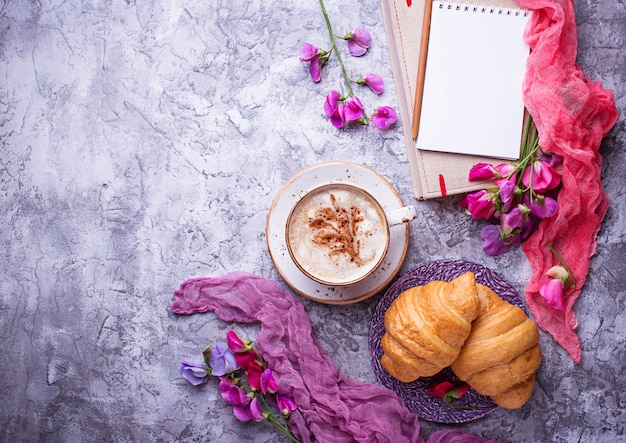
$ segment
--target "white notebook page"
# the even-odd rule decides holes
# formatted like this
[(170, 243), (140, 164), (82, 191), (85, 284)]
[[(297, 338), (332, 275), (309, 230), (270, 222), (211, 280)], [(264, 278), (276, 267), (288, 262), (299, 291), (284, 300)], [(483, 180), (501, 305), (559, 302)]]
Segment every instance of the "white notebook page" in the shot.
[(522, 83), (525, 73), (529, 47), (522, 39), (530, 11), (436, 1), (433, 4), (422, 105), (417, 144), (420, 149), (512, 159), (518, 159), (523, 125)]

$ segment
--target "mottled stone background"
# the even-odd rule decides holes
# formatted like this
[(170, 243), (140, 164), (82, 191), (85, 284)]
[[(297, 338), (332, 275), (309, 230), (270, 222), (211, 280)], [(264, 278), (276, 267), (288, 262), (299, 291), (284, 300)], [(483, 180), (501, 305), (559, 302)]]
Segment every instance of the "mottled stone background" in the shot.
[[(174, 291), (186, 278), (243, 270), (281, 281), (266, 250), (264, 229), (269, 206), (283, 183), (303, 168), (322, 161), (353, 160), (376, 169), (393, 183), (406, 202), (414, 202), (401, 127), (383, 133), (372, 128), (335, 130), (321, 112), (327, 91), (341, 87), (336, 60), (324, 68), (323, 82), (314, 85), (299, 60), (299, 46), (306, 41), (327, 48), (328, 40), (318, 2), (262, 0), (125, 0), (0, 0), (0, 294), (0, 436), (6, 442), (160, 441), (273, 442), (281, 439), (268, 424), (240, 424), (212, 384), (196, 390), (179, 377), (179, 360), (197, 355), (207, 343), (222, 339), (229, 327), (254, 338), (255, 327), (225, 324), (211, 313), (179, 318), (166, 311)], [(504, 442), (621, 442), (626, 421), (625, 231), (625, 130), (623, 116), (603, 142), (604, 183), (612, 203), (598, 238), (599, 244), (583, 294), (576, 305), (583, 356), (579, 366), (546, 334), (542, 334), (543, 359), (534, 396), (520, 411), (497, 410), (485, 418), (458, 427)], [(493, 259), (481, 253), (480, 223), (471, 221), (458, 206), (458, 197), (416, 203), (421, 216), (412, 226), (408, 256), (401, 273), (432, 259), (455, 258), (475, 260), (501, 273), (522, 293), (531, 270), (520, 250)], [(626, 111), (626, 7), (623, 0), (576, 0), (580, 62), (586, 74), (614, 91), (619, 110)], [(318, 340), (345, 373), (362, 382), (375, 383), (367, 347), (370, 316), (380, 296), (349, 306), (327, 306), (298, 297), (304, 302)], [(378, 0), (326, 2), (337, 34), (361, 25), (372, 32), (374, 43), (366, 57), (345, 59), (352, 75), (377, 71), (388, 83), (383, 97), (363, 94), (368, 109), (384, 104), (397, 106)], [(423, 422), (424, 437), (445, 426)]]

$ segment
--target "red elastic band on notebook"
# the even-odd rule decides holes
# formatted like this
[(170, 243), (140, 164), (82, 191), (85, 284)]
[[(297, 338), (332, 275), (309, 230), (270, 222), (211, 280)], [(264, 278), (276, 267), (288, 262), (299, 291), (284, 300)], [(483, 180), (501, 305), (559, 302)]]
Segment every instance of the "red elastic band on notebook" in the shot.
[(447, 193), (444, 176), (440, 174), (439, 177), (439, 184), (442, 197), (444, 197), (448, 194)]

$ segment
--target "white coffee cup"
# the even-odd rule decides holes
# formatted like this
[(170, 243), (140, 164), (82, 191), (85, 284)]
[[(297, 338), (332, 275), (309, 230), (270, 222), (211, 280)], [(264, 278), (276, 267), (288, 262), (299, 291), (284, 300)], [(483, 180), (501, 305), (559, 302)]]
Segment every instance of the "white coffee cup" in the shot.
[(303, 273), (316, 282), (332, 286), (345, 286), (357, 283), (367, 278), (381, 266), (388, 250), (390, 241), (390, 227), (411, 221), (417, 217), (415, 206), (406, 206), (386, 213), (381, 203), (364, 189), (350, 183), (330, 183), (314, 188), (301, 197), (291, 209), (286, 226), (286, 244), (292, 260)]

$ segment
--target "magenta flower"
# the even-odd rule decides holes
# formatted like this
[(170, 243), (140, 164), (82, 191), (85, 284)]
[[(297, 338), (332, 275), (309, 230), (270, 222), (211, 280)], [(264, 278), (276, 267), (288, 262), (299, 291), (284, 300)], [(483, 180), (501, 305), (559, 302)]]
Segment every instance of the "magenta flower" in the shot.
[(353, 97), (345, 102), (344, 112), (345, 122), (351, 122), (358, 121), (362, 117), (364, 113), (364, 109), (359, 98), (357, 96), (353, 96)]
[(183, 361), (181, 364), (181, 373), (183, 377), (190, 383), (195, 386), (205, 383), (208, 379), (210, 368), (204, 364), (196, 364)]
[(212, 369), (212, 374), (216, 376), (221, 376), (232, 373), (240, 367), (235, 358), (233, 353), (228, 347), (218, 343), (213, 349), (209, 360), (209, 364)]
[(366, 53), (372, 42), (372, 38), (370, 33), (366, 30), (361, 28), (356, 28), (351, 32), (346, 34), (343, 38), (348, 41), (348, 45), (349, 51), (352, 56), (358, 57), (363, 55)]
[(525, 168), (522, 177), (522, 183), (527, 187), (531, 187), (536, 192), (544, 192), (548, 190), (556, 188), (560, 183), (560, 175), (549, 163), (539, 160), (538, 160)]
[(259, 422), (265, 419), (265, 416), (261, 410), (260, 405), (256, 396), (255, 396), (246, 404), (233, 406), (233, 413), (238, 420), (242, 422), (247, 422), (253, 420)]
[(558, 205), (557, 201), (550, 197), (546, 196), (539, 195), (532, 201), (531, 207), (532, 213), (536, 215), (539, 219), (547, 218), (555, 215), (558, 209)]
[(517, 188), (514, 180), (507, 180), (503, 179), (499, 181), (498, 185), (500, 193), (500, 199), (502, 202), (502, 206), (501, 211), (506, 212), (510, 210), (514, 202), (515, 192)]
[(395, 111), (392, 107), (386, 106), (382, 106), (377, 108), (376, 108), (371, 118), (372, 124), (376, 127), (380, 129), (385, 130), (392, 126), (397, 120), (397, 115)]
[(469, 173), (469, 181), (480, 180), (486, 180), (493, 179), (496, 175), (497, 172), (493, 165), (486, 163), (476, 163), (470, 170)]
[(278, 387), (276, 382), (273, 376), (273, 371), (268, 367), (261, 375), (260, 383), (261, 391), (264, 395), (268, 393), (272, 394), (276, 393)]
[(252, 349), (249, 342), (247, 342), (238, 337), (238, 336), (233, 330), (229, 330), (226, 336), (229, 349), (235, 353), (241, 353), (246, 352)]
[(300, 51), (301, 55), (301, 62), (310, 62), (310, 73), (311, 77), (314, 82), (319, 82), (321, 79), (321, 75), (322, 67), (325, 63), (327, 61), (326, 52), (313, 45), (309, 43), (304, 43), (302, 46)]
[(546, 301), (548, 305), (557, 310), (564, 310), (564, 288), (570, 286), (570, 275), (568, 270), (562, 266), (558, 265), (550, 268), (546, 273), (547, 279), (540, 287), (539, 292)]
[(248, 378), (248, 382), (252, 390), (256, 390), (260, 389), (261, 385), (261, 376), (263, 372), (263, 368), (262, 363), (258, 360), (254, 360), (248, 365), (246, 369), (246, 373)]
[(508, 251), (511, 245), (503, 242), (501, 228), (495, 225), (486, 225), (481, 231), (480, 237), (484, 241), (483, 246), (483, 250), (486, 254), (494, 256), (500, 255)]
[(280, 394), (277, 394), (277, 405), (279, 410), (283, 416), (287, 417), (292, 412), (297, 409), (297, 405), (294, 399), (288, 396)]
[(370, 87), (371, 90), (377, 94), (381, 94), (384, 90), (384, 80), (379, 74), (370, 73), (363, 77), (358, 79), (355, 83), (362, 85), (364, 84)]
[(339, 128), (343, 127), (345, 122), (344, 113), (344, 105), (342, 102), (342, 98), (337, 90), (332, 90), (327, 96), (325, 101), (324, 108), (325, 113), (329, 117), (331, 122), (335, 127)]
[(450, 391), (454, 389), (454, 385), (448, 381), (444, 381), (433, 386), (426, 394), (430, 396), (436, 398), (442, 398)]
[(482, 219), (489, 220), (495, 213), (496, 209), (491, 195), (486, 190), (482, 190), (475, 193), (469, 194), (460, 202), (460, 205), (467, 208), (468, 213), (475, 219)]

